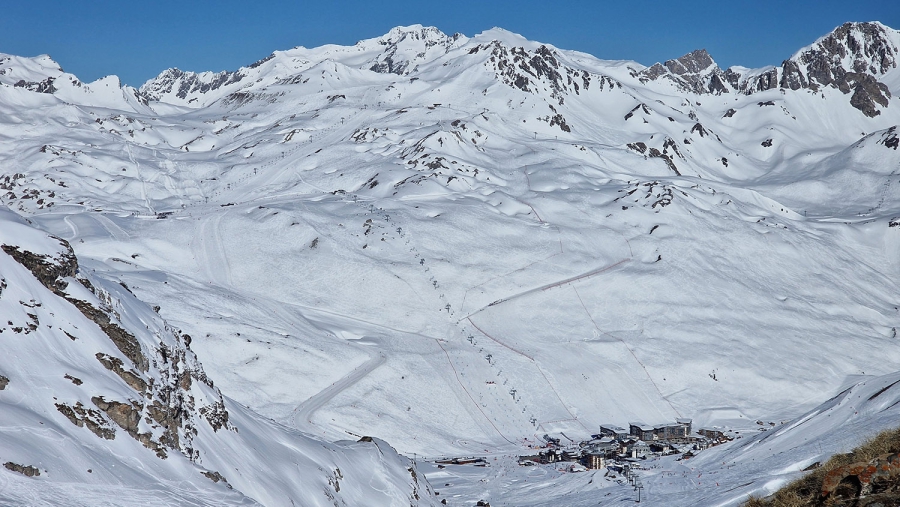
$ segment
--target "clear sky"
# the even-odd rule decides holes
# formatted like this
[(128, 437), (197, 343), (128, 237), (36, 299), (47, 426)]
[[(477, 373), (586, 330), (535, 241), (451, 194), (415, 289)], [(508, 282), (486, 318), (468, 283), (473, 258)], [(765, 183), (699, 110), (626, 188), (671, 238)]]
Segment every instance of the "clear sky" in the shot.
[(525, 0), (331, 0), (126, 0), (9, 0), (0, 8), (0, 52), (26, 56), (49, 53), (65, 70), (88, 82), (112, 73), (135, 87), (169, 67), (195, 71), (232, 70), (267, 56), (273, 51), (298, 46), (313, 47), (329, 43), (352, 45), (358, 40), (380, 36), (394, 26), (414, 24), (432, 25), (449, 34), (457, 32), (470, 36), (495, 26), (562, 48), (584, 51), (603, 59), (632, 59), (647, 65), (677, 57), (697, 48), (706, 48), (721, 67), (736, 65), (758, 67), (779, 63), (845, 21), (878, 21), (900, 30), (900, 0), (754, 0), (737, 2), (728, 0), (662, 1), (638, 0), (567, 0), (549, 1)]

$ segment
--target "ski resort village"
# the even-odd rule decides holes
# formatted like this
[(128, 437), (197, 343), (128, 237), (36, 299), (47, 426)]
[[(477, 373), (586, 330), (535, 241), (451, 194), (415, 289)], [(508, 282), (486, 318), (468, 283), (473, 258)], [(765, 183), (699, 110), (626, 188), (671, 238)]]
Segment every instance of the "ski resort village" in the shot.
[(199, 72), (170, 68), (135, 88), (112, 76), (85, 82), (50, 56), (0, 56), (0, 505), (253, 506), (374, 507), (449, 506), (774, 506), (790, 487), (808, 505), (900, 506), (898, 446), (863, 443), (900, 423), (900, 30), (874, 21), (839, 23), (760, 68), (720, 65), (705, 48), (648, 62), (610, 60), (532, 40), (499, 27), (468, 36), (421, 25), (400, 26), (356, 44), (279, 49), (231, 70)]

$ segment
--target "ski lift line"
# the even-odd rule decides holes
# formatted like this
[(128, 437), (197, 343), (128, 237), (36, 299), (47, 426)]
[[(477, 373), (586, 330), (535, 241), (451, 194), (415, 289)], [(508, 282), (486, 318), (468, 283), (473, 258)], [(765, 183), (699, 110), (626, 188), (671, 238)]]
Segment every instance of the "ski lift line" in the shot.
[(500, 436), (509, 443), (514, 445), (514, 442), (507, 438), (481, 408), (474, 398), (465, 386), (460, 379), (459, 374), (454, 365), (446, 349), (444, 348), (439, 339), (435, 338), (434, 340), (445, 354), (459, 384), (475, 406)]
[(502, 346), (534, 362), (534, 358), (531, 356), (495, 338), (483, 330), (476, 324), (472, 321), (470, 317), (466, 317), (470, 324), (482, 334), (493, 341)]
[[(539, 427), (541, 427), (546, 424), (550, 424), (566, 422), (577, 421), (577, 419), (559, 419), (557, 420), (545, 421), (540, 424)], [(567, 439), (571, 440), (573, 440), (568, 437), (566, 436)], [(560, 432), (561, 434), (566, 435), (564, 433)]]
[(661, 399), (665, 400), (671, 409), (681, 418), (681, 415), (668, 398), (663, 394), (659, 387), (653, 379), (645, 365), (637, 356), (629, 345), (621, 338), (605, 331), (601, 330), (586, 307), (576, 287), (572, 284), (572, 288), (582, 307), (585, 311), (596, 330), (603, 335), (609, 336), (619, 341), (624, 346), (639, 365), (640, 365), (648, 379), (654, 387)]
[(584, 428), (584, 425), (578, 419), (569, 409), (558, 392), (545, 374), (537, 361), (531, 356), (515, 348), (500, 341), (483, 330), (469, 318), (467, 318), (470, 324), (482, 334), (502, 346), (525, 357), (531, 361), (544, 379), (559, 401), (561, 405), (571, 417), (571, 419), (579, 422)]

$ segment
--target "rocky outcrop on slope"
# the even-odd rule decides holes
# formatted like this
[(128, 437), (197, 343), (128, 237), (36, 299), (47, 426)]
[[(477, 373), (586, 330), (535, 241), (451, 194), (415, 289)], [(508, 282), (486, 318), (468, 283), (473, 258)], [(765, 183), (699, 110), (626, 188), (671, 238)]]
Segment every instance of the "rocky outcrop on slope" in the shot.
[[(203, 420), (215, 430), (231, 429), (221, 394), (207, 378), (192, 352), (187, 347), (185, 339), (174, 329), (170, 340), (163, 340), (153, 349), (146, 349), (134, 334), (125, 329), (115, 309), (119, 304), (115, 295), (96, 286), (79, 274), (78, 261), (66, 240), (55, 238), (60, 243), (60, 252), (54, 256), (31, 252), (15, 245), (2, 244), (3, 251), (31, 272), (42, 285), (77, 308), (82, 314), (97, 325), (134, 368), (126, 367), (122, 359), (100, 352), (95, 355), (101, 365), (119, 377), (132, 390), (130, 398), (124, 401), (108, 400), (101, 396), (94, 396), (89, 399), (106, 417), (96, 410), (85, 407), (80, 401), (68, 404), (62, 401), (56, 403), (57, 410), (74, 424), (87, 427), (100, 438), (115, 439), (117, 426), (162, 458), (167, 457), (167, 450), (179, 451), (191, 460), (198, 456), (191, 443), (197, 432), (195, 425)], [(71, 295), (67, 290), (71, 279), (79, 281), (97, 299), (92, 301)], [(208, 387), (203, 393), (193, 388), (193, 379)], [(148, 424), (140, 427), (143, 418)]]
[(469, 50), (469, 54), (476, 54), (483, 51), (490, 51), (490, 56), (485, 65), (495, 73), (496, 78), (507, 86), (529, 93), (536, 94), (545, 89), (550, 92), (550, 97), (562, 105), (567, 94), (572, 93), (579, 95), (582, 89), (587, 91), (594, 83), (600, 90), (617, 87), (621, 88), (621, 84), (609, 77), (590, 73), (585, 70), (576, 69), (564, 64), (560, 55), (555, 49), (542, 45), (532, 52), (522, 47), (509, 47), (498, 41), (493, 42), (476, 46)]

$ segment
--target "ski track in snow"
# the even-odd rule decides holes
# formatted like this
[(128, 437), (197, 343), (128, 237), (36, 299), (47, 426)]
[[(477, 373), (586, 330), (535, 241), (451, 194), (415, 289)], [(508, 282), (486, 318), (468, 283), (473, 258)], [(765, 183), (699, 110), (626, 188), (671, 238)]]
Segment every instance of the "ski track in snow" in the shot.
[(354, 369), (349, 373), (318, 393), (314, 395), (296, 407), (289, 418), (290, 425), (307, 431), (315, 434), (318, 430), (312, 420), (315, 412), (320, 409), (336, 396), (358, 382), (367, 375), (386, 362), (386, 356), (380, 352), (372, 352), (370, 359)]
[(113, 240), (126, 242), (130, 238), (129, 234), (120, 227), (112, 220), (102, 213), (95, 213), (90, 215), (90, 216), (94, 218), (109, 235)]
[(208, 279), (223, 287), (228, 287), (232, 286), (231, 270), (220, 234), (221, 221), (226, 211), (221, 212), (204, 218), (199, 227), (199, 231), (195, 236), (192, 245), (199, 266), (203, 271)]

